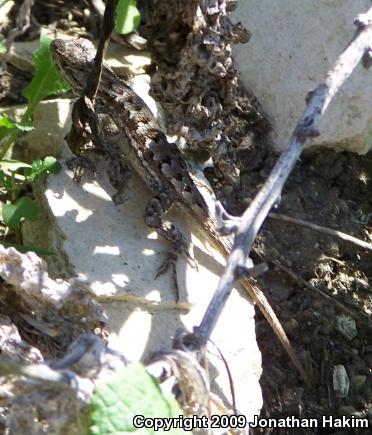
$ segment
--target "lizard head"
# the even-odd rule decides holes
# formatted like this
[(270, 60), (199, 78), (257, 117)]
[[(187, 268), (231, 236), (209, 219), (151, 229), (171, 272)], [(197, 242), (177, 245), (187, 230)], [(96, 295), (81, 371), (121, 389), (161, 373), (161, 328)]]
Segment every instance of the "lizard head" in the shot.
[(91, 41), (83, 38), (71, 40), (57, 39), (53, 40), (50, 47), (53, 60), (59, 70), (64, 78), (72, 87), (73, 91), (78, 92), (82, 90), (85, 86), (88, 74), (92, 66), (96, 51), (96, 49)]

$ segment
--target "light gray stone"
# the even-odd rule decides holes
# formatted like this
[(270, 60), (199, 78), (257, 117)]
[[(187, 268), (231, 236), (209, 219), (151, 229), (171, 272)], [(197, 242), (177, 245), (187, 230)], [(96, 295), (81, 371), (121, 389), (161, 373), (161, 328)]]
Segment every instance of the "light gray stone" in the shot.
[(342, 365), (337, 365), (333, 367), (333, 389), (337, 398), (345, 398), (348, 396), (350, 384), (348, 376), (345, 367)]
[[(192, 250), (198, 265), (197, 269), (180, 256), (177, 267), (181, 303), (176, 304), (172, 279), (169, 273), (155, 279), (156, 271), (164, 259), (164, 253), (170, 248), (168, 244), (144, 224), (143, 214), (150, 195), (141, 180), (134, 175), (124, 204), (116, 207), (109, 196), (114, 192), (100, 168), (96, 180), (87, 180), (79, 187), (73, 182), (71, 172), (64, 170), (58, 175), (49, 176), (46, 192), (39, 192), (39, 198), (43, 206), (43, 213), (38, 225), (29, 223), (24, 233), (25, 243), (39, 246), (43, 242), (57, 254), (48, 258), (50, 274), (60, 276), (73, 270), (82, 279), (90, 283), (89, 287), (105, 307), (109, 319), (110, 347), (118, 348), (133, 360), (143, 359), (151, 353), (171, 346), (171, 339), (179, 328), (191, 329), (199, 324), (217, 284), (222, 268), (222, 256), (205, 242), (199, 233), (198, 225), (186, 216), (172, 211), (169, 216), (192, 243)], [(259, 413), (262, 405), (262, 398), (259, 380), (262, 370), (260, 353), (256, 343), (253, 305), (234, 290), (212, 335), (212, 339), (222, 351), (232, 372), (238, 409), (250, 418)], [(227, 373), (216, 351), (212, 347), (209, 356), (212, 372), (212, 380), (217, 389), (219, 396), (231, 403), (231, 396)]]
[[(279, 1), (261, 0), (239, 0), (237, 9), (233, 14), (233, 19), (242, 22), (253, 34), (248, 44), (234, 46), (233, 51), (244, 84), (254, 92), (274, 124), (274, 145), (278, 150), (283, 148), (305, 107), (305, 97), (308, 91), (313, 89), (324, 80), (328, 71), (349, 42), (356, 28), (353, 24), (353, 20), (358, 14), (366, 11), (370, 6), (370, 0), (283, 0)], [(372, 146), (372, 73), (359, 65), (341, 89), (325, 113), (318, 125), (321, 136), (311, 142), (312, 145), (334, 146), (338, 149), (347, 149), (362, 154), (366, 153)]]
[[(199, 268), (192, 267), (183, 257), (179, 259), (177, 269), (181, 300), (179, 306), (175, 302), (175, 295), (170, 273), (155, 279), (156, 270), (161, 264), (169, 245), (143, 223), (143, 214), (150, 194), (138, 178), (134, 176), (125, 204), (115, 207), (108, 194), (112, 189), (101, 175), (98, 182), (84, 183), (80, 188), (72, 182), (70, 173), (63, 172), (59, 175), (51, 177), (46, 195), (47, 201), (56, 218), (58, 225), (66, 237), (63, 248), (79, 276), (91, 281), (91, 288), (105, 307), (108, 315), (111, 332), (111, 342), (116, 342), (118, 347), (127, 349), (125, 354), (135, 360), (145, 357), (151, 352), (170, 346), (170, 339), (181, 326), (190, 330), (199, 323), (216, 286), (221, 272), (221, 256), (199, 238), (196, 224), (176, 213), (171, 213), (170, 218), (192, 242), (194, 254)], [(239, 410), (247, 415), (258, 413), (262, 402), (258, 380), (261, 373), (261, 361), (255, 338), (254, 310), (251, 304), (234, 290), (211, 338), (222, 350), (228, 361), (234, 380)], [(214, 352), (209, 357), (216, 370), (214, 380), (229, 402), (230, 396), (227, 375), (218, 356)]]

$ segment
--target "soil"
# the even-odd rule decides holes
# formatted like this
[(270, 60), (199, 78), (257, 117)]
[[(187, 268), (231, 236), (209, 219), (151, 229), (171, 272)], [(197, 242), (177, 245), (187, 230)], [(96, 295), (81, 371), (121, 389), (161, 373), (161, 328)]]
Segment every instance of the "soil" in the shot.
[[(340, 239), (300, 226), (267, 218), (256, 242), (253, 257), (255, 264), (266, 260), (271, 268), (258, 281), (282, 323), (298, 356), (309, 374), (310, 386), (304, 383), (266, 322), (257, 310), (257, 335), (263, 358), (263, 374), (261, 379), (264, 401), (262, 416), (275, 418), (291, 416), (319, 418), (323, 415), (348, 415), (368, 417), (372, 426), (372, 384), (371, 380), (372, 350), (370, 315), (372, 311), (372, 294), (370, 284), (372, 277), (372, 252)], [(372, 242), (372, 154), (360, 156), (351, 153), (322, 149), (305, 151), (286, 185), (276, 212), (344, 232), (367, 242)], [(239, 204), (231, 205), (232, 210), (243, 209), (266, 178), (277, 156), (263, 145), (257, 145), (241, 155), (241, 191), (245, 193)], [(71, 17), (86, 29), (86, 17), (80, 11), (87, 5), (83, 2), (36, 1), (34, 17), (40, 24), (70, 27)], [(12, 72), (13, 80), (8, 87), (9, 78), (0, 82), (1, 105), (17, 102), (14, 95), (18, 83), (20, 92), (24, 85), (24, 75)], [(351, 386), (346, 397), (337, 397), (333, 384), (333, 372), (338, 365), (344, 366)], [(327, 433), (341, 435), (353, 433), (368, 434), (369, 430), (337, 429), (315, 433), (313, 429), (279, 429), (261, 432), (276, 434), (296, 433), (301, 434)], [(345, 337), (338, 326), (343, 320), (352, 325), (350, 335)], [(305, 286), (304, 281), (323, 291), (330, 299)], [(28, 35), (36, 33), (29, 32), (21, 37), (27, 39)]]
[[(299, 358), (310, 375), (311, 386), (304, 384), (268, 325), (257, 310), (257, 331), (259, 344), (263, 355), (264, 372), (261, 379), (264, 401), (262, 416), (273, 417), (284, 417), (289, 416), (319, 418), (324, 415), (349, 415), (369, 417), (371, 425), (372, 409), (372, 388), (371, 377), (372, 349), (370, 317), (372, 310), (372, 296), (370, 287), (372, 252), (339, 239), (304, 227), (268, 219), (264, 225), (255, 245), (255, 263), (266, 259), (271, 265), (270, 270), (258, 280), (283, 325)], [(359, 156), (346, 152), (339, 153), (323, 149), (316, 151), (306, 151), (286, 184), (277, 212), (347, 233), (367, 242), (371, 242), (371, 218), (372, 207), (371, 194), (372, 155)], [(333, 384), (333, 371), (337, 365), (344, 365), (350, 382), (350, 389), (346, 398), (340, 398), (335, 394)], [(345, 317), (351, 318), (349, 313), (335, 305), (334, 301), (341, 302), (346, 309), (350, 309), (355, 319), (355, 337), (345, 337), (336, 326)], [(260, 171), (247, 173), (243, 178), (245, 186), (255, 191), (259, 182), (264, 180), (269, 165), (264, 164)], [(368, 434), (369, 430), (333, 430), (321, 433), (338, 434), (355, 433)], [(301, 279), (324, 291), (331, 299), (326, 299), (304, 285)], [(313, 434), (315, 429), (296, 429), (296, 433)], [(290, 430), (277, 429), (277, 434), (294, 433)], [(274, 266), (273, 261), (285, 267), (286, 271)], [(293, 278), (288, 271), (297, 275), (298, 279)]]

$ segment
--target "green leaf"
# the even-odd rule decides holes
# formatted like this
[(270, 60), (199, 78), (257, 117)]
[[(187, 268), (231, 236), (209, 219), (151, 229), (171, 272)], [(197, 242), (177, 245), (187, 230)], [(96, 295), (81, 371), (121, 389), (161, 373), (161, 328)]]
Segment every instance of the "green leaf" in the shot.
[(57, 159), (51, 156), (47, 156), (42, 160), (38, 159), (33, 161), (31, 168), (26, 173), (27, 180), (34, 181), (36, 178), (49, 173), (57, 173), (61, 170), (61, 166)]
[[(163, 431), (159, 431), (155, 432), (153, 429), (137, 428), (133, 425), (133, 418), (137, 415), (142, 415), (146, 417), (165, 418), (175, 418), (182, 414), (174, 397), (170, 395), (164, 395), (156, 381), (152, 378), (141, 364), (131, 364), (119, 373), (114, 376), (111, 381), (97, 389), (93, 396), (91, 404), (92, 406), (90, 435), (126, 434), (133, 433), (144, 435), (163, 433)], [(185, 433), (180, 429), (172, 429), (171, 434), (180, 434)]]
[(48, 156), (44, 158), (43, 163), (43, 171), (49, 171), (47, 172), (56, 174), (60, 172), (61, 168), (61, 165), (54, 156)]
[(127, 34), (133, 32), (137, 28), (140, 23), (141, 16), (139, 11), (136, 6), (136, 0), (119, 0), (116, 10), (116, 14), (115, 27), (116, 32), (120, 34)]
[(42, 34), (40, 38), (40, 47), (34, 52), (34, 57), (36, 73), (31, 82), (23, 91), (23, 95), (29, 100), (30, 106), (34, 107), (45, 97), (62, 93), (67, 91), (70, 87), (63, 79), (53, 62), (49, 48), (52, 40), (46, 36)]
[(11, 131), (16, 128), (14, 123), (6, 116), (1, 116), (0, 119), (0, 138), (2, 138), (6, 136)]
[(5, 128), (10, 130), (14, 128), (15, 128), (15, 122), (14, 122), (11, 120), (5, 115), (4, 115), (0, 117), (0, 126), (1, 128)]
[(4, 223), (11, 229), (13, 230), (19, 225), (22, 220), (27, 219), (31, 221), (35, 221), (38, 216), (38, 211), (36, 202), (30, 198), (25, 196), (18, 199), (15, 204), (8, 204), (4, 205), (2, 209), (3, 219)]
[(33, 129), (32, 123), (30, 122), (17, 122), (9, 118), (5, 115), (0, 117), (0, 138), (4, 137), (9, 133), (14, 130), (17, 130), (21, 132), (27, 132)]
[(53, 62), (49, 47), (52, 39), (42, 34), (40, 38), (40, 45), (34, 54), (35, 67), (36, 73), (30, 84), (23, 90), (23, 94), (29, 101), (28, 106), (22, 117), (21, 123), (18, 125), (23, 127), (7, 131), (10, 135), (0, 151), (0, 160), (2, 160), (18, 136), (19, 129), (23, 130), (30, 127), (30, 120), (35, 109), (42, 99), (48, 96), (66, 92), (70, 87), (63, 79)]

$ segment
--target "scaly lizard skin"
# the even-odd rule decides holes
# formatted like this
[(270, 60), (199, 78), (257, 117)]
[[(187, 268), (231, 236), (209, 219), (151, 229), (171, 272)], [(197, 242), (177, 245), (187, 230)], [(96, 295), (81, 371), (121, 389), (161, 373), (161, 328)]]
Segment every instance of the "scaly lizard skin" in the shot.
[[(146, 223), (169, 241), (178, 252), (187, 252), (187, 246), (182, 235), (173, 224), (164, 221), (162, 217), (174, 204), (183, 211), (194, 217), (202, 228), (204, 236), (226, 257), (230, 254), (231, 244), (228, 238), (222, 236), (217, 232), (213, 216), (201, 194), (191, 178), (185, 161), (177, 146), (169, 142), (154, 116), (145, 103), (125, 82), (111, 71), (108, 66), (104, 65), (95, 103), (95, 121), (98, 125), (98, 138), (86, 138), (86, 142), (93, 141), (100, 152), (109, 156), (113, 163), (122, 164), (122, 154), (151, 190), (154, 195), (146, 209), (145, 216)], [(86, 84), (87, 76), (91, 68), (96, 51), (93, 44), (85, 39), (67, 40), (55, 39), (51, 45), (53, 59), (63, 76), (77, 95), (81, 94)], [(282, 327), (266, 298), (259, 288), (246, 280), (242, 280), (241, 284), (257, 304), (289, 354), (296, 367), (300, 367)], [(79, 149), (74, 149), (78, 155), (84, 153), (84, 148), (80, 141)]]
[[(95, 103), (95, 108), (98, 142), (93, 133), (91, 137), (80, 139), (77, 145), (72, 143), (75, 154), (80, 155), (93, 149), (108, 156), (116, 164), (124, 157), (141, 177), (154, 194), (146, 209), (145, 222), (173, 244), (174, 249), (180, 252), (187, 250), (183, 236), (171, 223), (163, 221), (162, 217), (175, 203), (194, 217), (210, 236), (224, 247), (224, 254), (228, 253), (231, 247), (228, 238), (220, 236), (215, 229), (214, 220), (203, 197), (191, 178), (185, 161), (177, 146), (169, 142), (154, 116), (145, 103), (123, 80), (115, 75), (108, 67), (104, 65)], [(64, 77), (77, 95), (81, 94), (86, 84), (87, 75), (91, 68), (95, 53), (95, 49), (92, 43), (86, 39), (68, 40), (55, 39), (52, 43), (51, 48), (54, 61)]]

